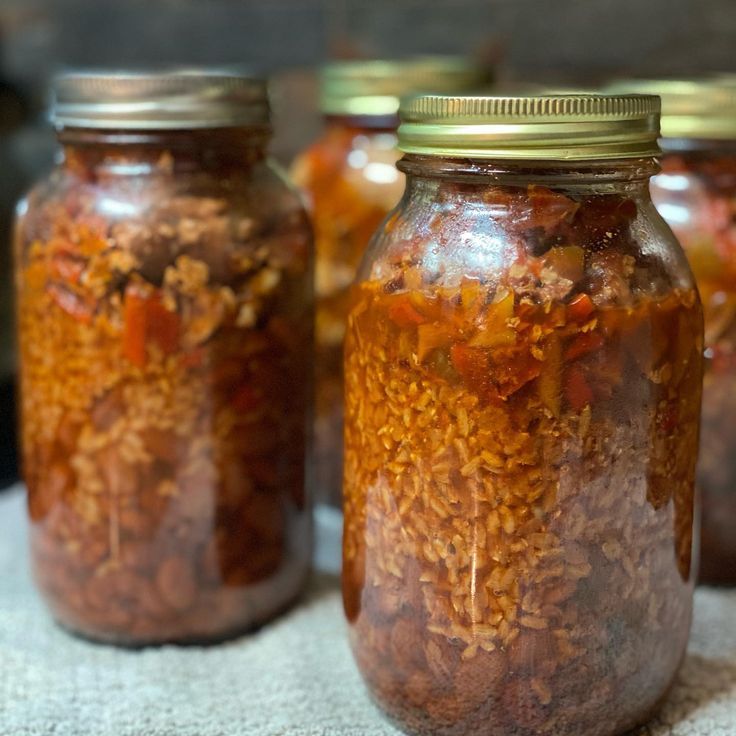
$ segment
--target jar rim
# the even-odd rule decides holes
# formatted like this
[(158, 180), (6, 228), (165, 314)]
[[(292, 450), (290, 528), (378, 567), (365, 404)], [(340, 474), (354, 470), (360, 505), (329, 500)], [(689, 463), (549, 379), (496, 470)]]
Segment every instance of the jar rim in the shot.
[(233, 70), (209, 68), (178, 68), (165, 71), (84, 70), (63, 72), (55, 77), (52, 88), (51, 122), (57, 129), (68, 128), (134, 130), (177, 130), (253, 126), (268, 127), (270, 119), (267, 85), (264, 79)]
[(547, 160), (593, 160), (655, 156), (661, 152), (658, 145), (660, 104), (658, 96), (630, 94), (623, 95), (573, 94), (539, 95), (472, 96), (421, 95), (405, 101), (400, 108), (399, 149), (406, 153), (455, 158)]

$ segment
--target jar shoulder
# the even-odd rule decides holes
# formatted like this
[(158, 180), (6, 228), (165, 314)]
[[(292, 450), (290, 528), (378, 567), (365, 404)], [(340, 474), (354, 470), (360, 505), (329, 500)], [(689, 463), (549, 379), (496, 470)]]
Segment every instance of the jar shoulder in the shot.
[(687, 261), (673, 233), (652, 204), (647, 191), (569, 192), (540, 186), (514, 187), (449, 185), (436, 183), (408, 192), (375, 235), (362, 266), (360, 279), (398, 283), (409, 274), (413, 284), (426, 289), (456, 286), (470, 279), (507, 288), (540, 301), (564, 301), (582, 290), (601, 304), (624, 304), (638, 296), (661, 295), (673, 289), (693, 289), (694, 283)]
[(97, 172), (95, 177), (59, 166), (36, 185), (19, 205), (16, 229), (16, 258), (22, 264), (32, 246), (45, 249), (65, 248), (82, 257), (89, 255), (78, 251), (90, 237), (105, 251), (123, 251), (132, 255), (139, 271), (152, 283), (160, 283), (167, 267), (183, 256), (204, 262), (214, 282), (228, 284), (267, 262), (279, 270), (306, 279), (311, 270), (312, 238), (308, 217), (298, 195), (275, 168), (265, 162), (248, 170), (223, 172), (195, 170), (186, 172), (146, 171)]
[(113, 218), (118, 212), (121, 217), (179, 206), (184, 214), (194, 218), (206, 216), (217, 203), (228, 211), (247, 212), (262, 215), (303, 211), (303, 206), (297, 192), (277, 165), (268, 160), (250, 167), (225, 171), (197, 169), (181, 171), (169, 171), (165, 169), (128, 163), (91, 173), (57, 166), (43, 179), (37, 182), (23, 198), (23, 213), (28, 210), (37, 215), (43, 207), (74, 206), (76, 211), (93, 212), (100, 211)]

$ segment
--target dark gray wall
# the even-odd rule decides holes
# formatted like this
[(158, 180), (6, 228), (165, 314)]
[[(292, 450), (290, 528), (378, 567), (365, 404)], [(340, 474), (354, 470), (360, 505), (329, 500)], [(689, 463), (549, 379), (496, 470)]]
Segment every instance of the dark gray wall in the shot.
[(316, 118), (310, 104), (314, 86), (304, 70), (333, 56), (397, 56), (429, 52), (470, 53), (497, 60), (501, 77), (569, 84), (591, 84), (611, 75), (634, 73), (690, 73), (736, 69), (736, 0), (1, 0), (0, 17), (5, 71), (40, 94), (50, 71), (58, 65), (136, 65), (150, 63), (249, 63), (274, 75), (284, 91), (279, 109), (286, 113), (292, 125), (278, 137), (279, 150), (285, 157), (315, 132)]
[(394, 54), (435, 51), (454, 52), (477, 49), (492, 44), (504, 51), (504, 63), (510, 72), (523, 74), (556, 73), (584, 79), (606, 72), (633, 68), (679, 70), (735, 67), (733, 48), (736, 31), (736, 10), (733, 0), (4, 0), (0, 4), (0, 22), (5, 30), (6, 60), (13, 70), (25, 76), (38, 74), (54, 62), (97, 63), (252, 61), (274, 70), (323, 61), (332, 52), (345, 49), (368, 54)]

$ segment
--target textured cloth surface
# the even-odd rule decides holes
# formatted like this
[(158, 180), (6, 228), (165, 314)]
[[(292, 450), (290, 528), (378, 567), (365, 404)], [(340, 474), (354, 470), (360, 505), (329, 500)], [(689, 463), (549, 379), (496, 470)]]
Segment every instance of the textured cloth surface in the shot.
[[(228, 736), (288, 734), (298, 736), (386, 736), (398, 734), (372, 706), (353, 663), (346, 641), (336, 576), (316, 573), (308, 595), (297, 608), (255, 634), (213, 647), (167, 647), (130, 651), (92, 644), (73, 638), (52, 624), (29, 578), (26, 545), (25, 508), (20, 490), (0, 495), (0, 736)], [(736, 736), (736, 593), (704, 589), (697, 591), (695, 621), (688, 655), (672, 692), (658, 719), (640, 732), (649, 736)]]

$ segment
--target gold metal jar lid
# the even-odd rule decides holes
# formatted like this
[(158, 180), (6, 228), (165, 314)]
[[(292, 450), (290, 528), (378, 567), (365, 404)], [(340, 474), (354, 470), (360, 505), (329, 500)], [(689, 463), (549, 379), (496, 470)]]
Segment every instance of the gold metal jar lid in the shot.
[(736, 139), (736, 82), (726, 74), (703, 79), (641, 79), (617, 80), (607, 85), (606, 92), (624, 93), (655, 94), (660, 96), (662, 101), (661, 134), (663, 138), (697, 139), (710, 140)]
[(403, 60), (336, 61), (325, 66), (321, 73), (321, 96), (320, 107), (323, 113), (329, 115), (378, 117), (397, 115), (402, 97), (420, 92), (458, 92), (470, 89), (490, 80), (487, 74), (468, 60), (460, 57), (426, 56)]
[(587, 95), (458, 96), (424, 95), (405, 101), (400, 110), (399, 149), (407, 153), (458, 158), (552, 160), (587, 160), (654, 156), (660, 152), (657, 144), (660, 102), (656, 96), (626, 95), (607, 96)]
[(84, 71), (63, 73), (54, 80), (51, 119), (56, 128), (70, 127), (125, 130), (163, 130), (217, 128), (245, 126), (267, 126), (269, 122), (269, 109), (266, 81), (226, 70), (194, 69), (181, 69), (164, 73)]

